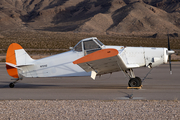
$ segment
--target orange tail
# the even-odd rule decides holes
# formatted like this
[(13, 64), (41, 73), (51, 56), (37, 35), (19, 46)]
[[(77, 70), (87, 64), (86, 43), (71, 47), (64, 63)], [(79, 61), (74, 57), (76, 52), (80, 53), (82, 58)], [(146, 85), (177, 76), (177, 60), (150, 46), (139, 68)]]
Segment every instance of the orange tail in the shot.
[(12, 64), (13, 65), (17, 65), (15, 53), (15, 50), (22, 49), (23, 49), (20, 45), (16, 43), (12, 43), (9, 47), (7, 51), (6, 58), (6, 68), (9, 75), (15, 78), (19, 78), (18, 72), (17, 68), (9, 65), (8, 63)]

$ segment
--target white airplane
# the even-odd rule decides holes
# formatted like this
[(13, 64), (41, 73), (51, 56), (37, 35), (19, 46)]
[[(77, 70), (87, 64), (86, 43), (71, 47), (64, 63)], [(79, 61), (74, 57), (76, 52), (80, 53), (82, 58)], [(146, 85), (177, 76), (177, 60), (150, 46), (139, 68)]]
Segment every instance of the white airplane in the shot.
[[(111, 73), (119, 71), (122, 71), (129, 76), (130, 79), (128, 83), (129, 87), (137, 87), (141, 86), (142, 82), (140, 78), (135, 76), (133, 69), (141, 67), (147, 67), (151, 68), (157, 66), (161, 64), (167, 63), (168, 57), (175, 52), (170, 49), (170, 45), (168, 48), (142, 47), (133, 47), (115, 46), (105, 45), (99, 41), (96, 37), (92, 37), (84, 39), (77, 43), (74, 48), (70, 47), (70, 51), (48, 57), (36, 60), (31, 58), (26, 52), (20, 45), (16, 43), (12, 43), (9, 47), (7, 51), (6, 60), (6, 66), (8, 74), (13, 77), (15, 81), (9, 84), (9, 87), (12, 88), (14, 87), (16, 82), (23, 79), (23, 77), (36, 77), (34, 78), (43, 77), (52, 77), (87, 76), (91, 76), (92, 80), (96, 78), (96, 76), (100, 76), (104, 74)], [(170, 68), (171, 70), (171, 65)]]

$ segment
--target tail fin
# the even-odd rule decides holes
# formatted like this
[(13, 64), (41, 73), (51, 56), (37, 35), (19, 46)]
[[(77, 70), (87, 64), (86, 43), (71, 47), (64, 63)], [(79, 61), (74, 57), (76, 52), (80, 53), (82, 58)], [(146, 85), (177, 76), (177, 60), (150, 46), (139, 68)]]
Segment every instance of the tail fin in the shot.
[(12, 43), (9, 47), (7, 51), (6, 58), (6, 68), (9, 75), (15, 78), (19, 78), (18, 69), (21, 66), (30, 65), (30, 64), (32, 65), (33, 60), (20, 45), (16, 43)]

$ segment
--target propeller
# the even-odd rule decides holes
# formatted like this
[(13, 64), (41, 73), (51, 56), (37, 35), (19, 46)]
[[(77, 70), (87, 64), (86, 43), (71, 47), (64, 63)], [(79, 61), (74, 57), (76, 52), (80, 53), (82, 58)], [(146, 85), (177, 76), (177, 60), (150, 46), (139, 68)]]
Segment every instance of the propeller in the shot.
[(170, 46), (169, 33), (168, 35), (168, 52), (169, 62), (170, 70), (170, 74), (172, 74), (171, 59), (171, 54), (175, 53), (173, 52), (175, 51), (171, 50)]

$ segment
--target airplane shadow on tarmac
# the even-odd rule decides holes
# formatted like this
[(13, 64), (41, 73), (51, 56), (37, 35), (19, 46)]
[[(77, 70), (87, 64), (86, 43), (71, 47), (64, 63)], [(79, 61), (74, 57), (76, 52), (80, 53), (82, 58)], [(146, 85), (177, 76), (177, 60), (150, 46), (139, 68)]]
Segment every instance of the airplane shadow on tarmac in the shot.
[[(32, 89), (30, 88), (35, 89), (127, 89), (127, 86), (123, 85), (51, 85), (35, 84), (19, 83), (17, 83), (14, 88), (11, 88), (11, 89), (21, 88), (28, 89)], [(0, 85), (0, 89), (3, 88), (10, 88), (9, 86), (9, 83), (7, 82), (2, 85)], [(5, 84), (7, 85), (4, 85)]]

